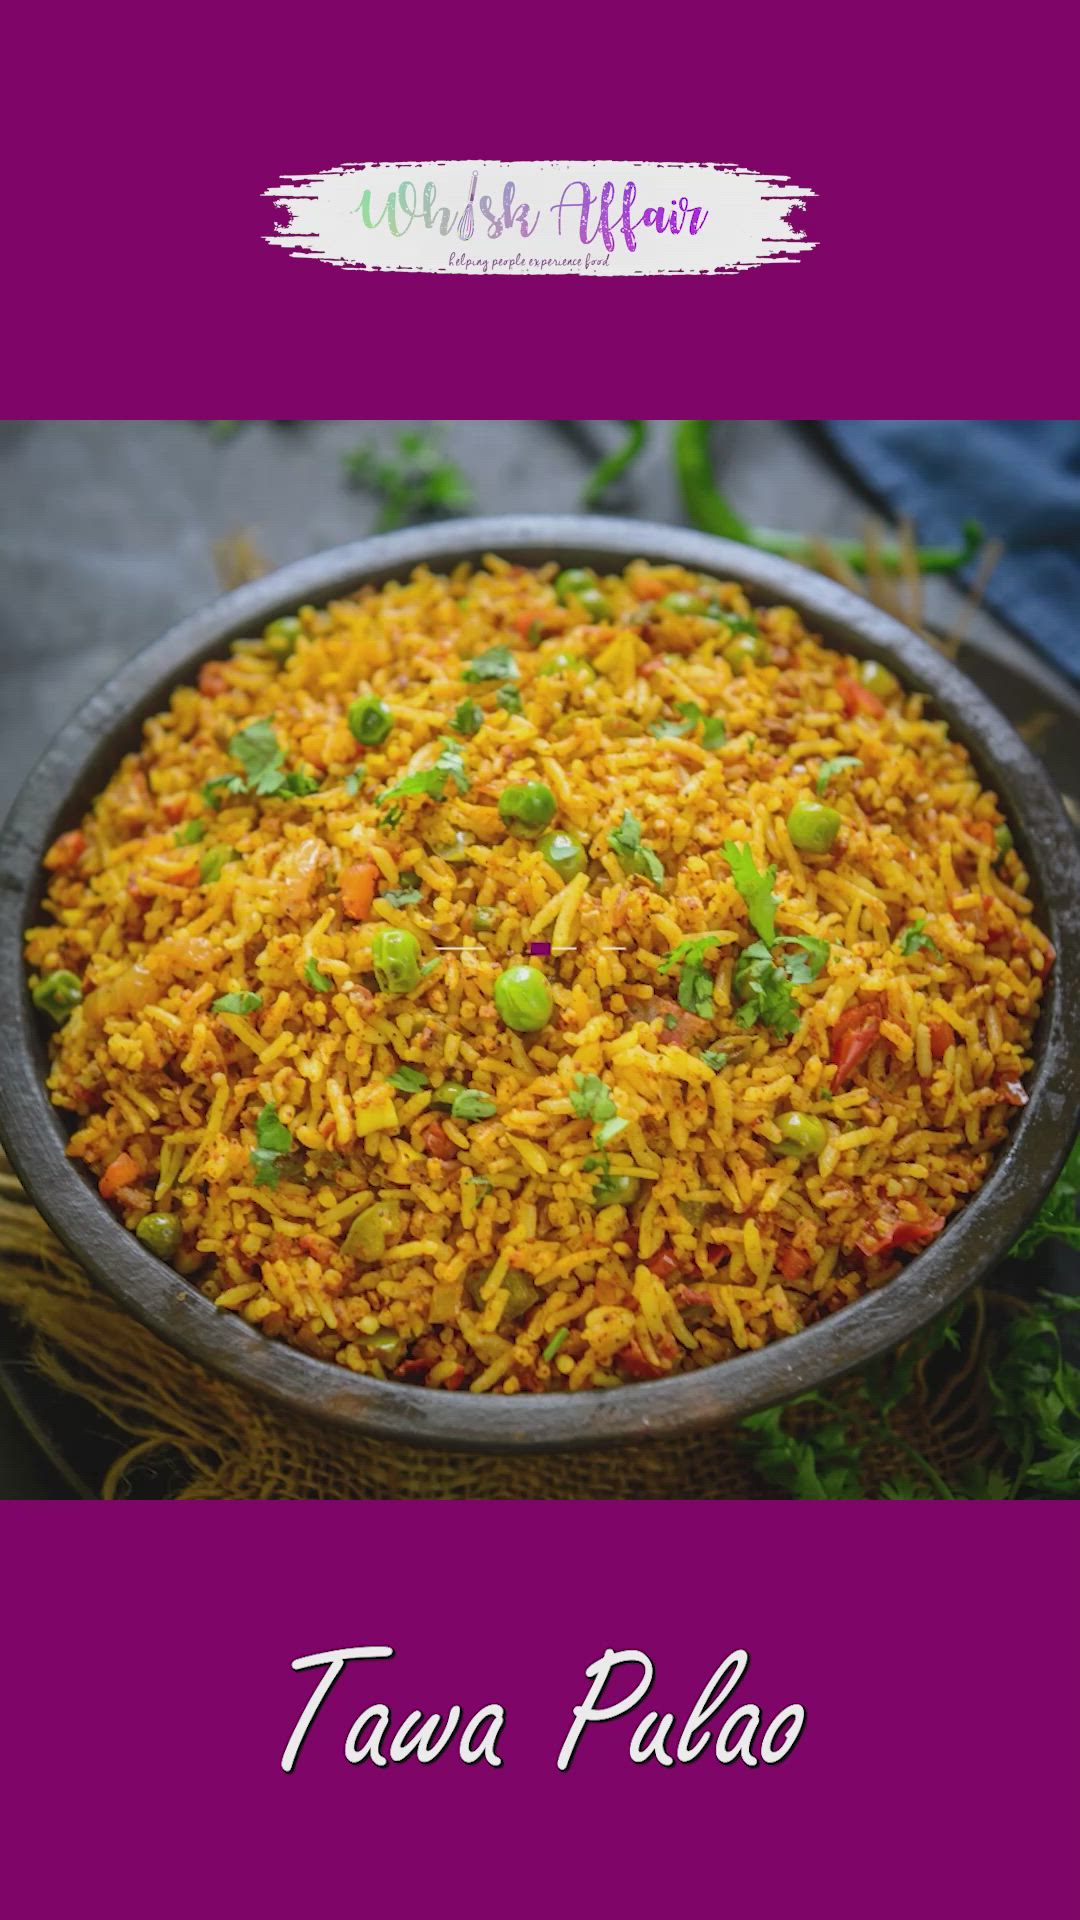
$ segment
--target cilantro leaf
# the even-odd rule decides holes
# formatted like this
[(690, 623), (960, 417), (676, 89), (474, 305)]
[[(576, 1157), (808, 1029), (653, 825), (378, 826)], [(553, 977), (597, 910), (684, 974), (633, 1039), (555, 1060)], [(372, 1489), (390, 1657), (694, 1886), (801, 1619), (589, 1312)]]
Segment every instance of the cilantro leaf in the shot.
[(573, 1112), (579, 1117), (602, 1122), (616, 1116), (617, 1110), (613, 1096), (603, 1080), (595, 1074), (575, 1074), (574, 1085), (569, 1096)]
[(345, 455), (343, 463), (347, 482), (374, 493), (383, 503), (377, 525), (379, 530), (400, 526), (425, 517), (446, 516), (472, 504), (472, 494), (463, 472), (446, 455), (433, 436), (410, 428), (399, 433), (394, 449), (386, 451), (365, 443)]
[(700, 722), (703, 729), (702, 744), (705, 749), (711, 751), (726, 743), (726, 725), (722, 716), (707, 716), (696, 702), (676, 701), (676, 707), (682, 718), (678, 721), (662, 719), (651, 724), (647, 730), (657, 738), (681, 738), (691, 736)]
[[(577, 1074), (569, 1097), (572, 1109), (578, 1117), (589, 1119), (594, 1123), (593, 1140), (600, 1151), (599, 1158), (589, 1155), (583, 1163), (586, 1171), (600, 1165), (604, 1170), (602, 1179), (608, 1176), (609, 1163), (605, 1149), (609, 1143), (627, 1128), (629, 1122), (618, 1113), (613, 1095), (602, 1079), (594, 1074)], [(593, 1190), (598, 1205), (603, 1203), (598, 1197), (601, 1182), (597, 1182)]]
[(321, 972), (317, 962), (314, 957), (309, 956), (304, 966), (304, 977), (307, 985), (317, 992), (327, 992), (332, 990), (333, 982)]
[(448, 780), (452, 779), (461, 794), (468, 789), (469, 783), (461, 750), (456, 742), (444, 736), (441, 741), (439, 754), (432, 765), (405, 776), (382, 793), (377, 801), (380, 807), (399, 796), (422, 795), (437, 799), (442, 798)]
[(216, 812), (220, 809), (221, 799), (225, 793), (236, 795), (247, 791), (244, 776), (239, 774), (226, 774), (213, 777), (202, 784), (200, 792), (204, 802)]
[(701, 1059), (714, 1072), (719, 1072), (726, 1065), (728, 1056), (726, 1052), (715, 1049), (709, 1049), (702, 1052)]
[(641, 874), (659, 886), (664, 880), (664, 869), (657, 855), (642, 841), (640, 824), (630, 811), (626, 810), (619, 825), (608, 834), (608, 844), (615, 853), (624, 872), (629, 875)]
[(648, 732), (658, 738), (681, 738), (689, 736), (703, 717), (702, 710), (696, 703), (680, 701), (675, 705), (683, 717), (679, 720), (662, 719), (650, 724)]
[(719, 943), (720, 935), (711, 932), (698, 937), (684, 939), (660, 961), (658, 971), (665, 974), (674, 966), (679, 966), (678, 1004), (686, 1010), (702, 1018), (710, 1017), (713, 1010), (714, 978), (705, 965), (705, 955)]
[(483, 723), (484, 713), (474, 700), (467, 698), (459, 702), (451, 721), (452, 728), (466, 737), (471, 737), (476, 734)]
[[(737, 1024), (748, 1028), (759, 1020), (778, 1037), (785, 1037), (797, 1031), (800, 1017), (798, 1006), (791, 991), (791, 984), (803, 984), (816, 978), (826, 963), (829, 944), (812, 936), (781, 936), (772, 950), (761, 941), (753, 943), (741, 952), (734, 970), (732, 985), (735, 999), (740, 1003), (734, 1016)], [(795, 948), (796, 952), (783, 952), (786, 947)]]
[(413, 870), (401, 870), (399, 877), (400, 884), (397, 888), (384, 890), (379, 896), (395, 908), (401, 908), (418, 903), (423, 895), (419, 877)]
[(388, 1076), (388, 1083), (397, 1089), (409, 1094), (413, 1094), (425, 1089), (428, 1083), (426, 1073), (417, 1067), (407, 1064), (402, 1064)]
[(508, 713), (519, 715), (523, 712), (523, 707), (520, 693), (515, 685), (508, 684), (501, 687), (496, 696), (496, 705)]
[(745, 845), (728, 841), (724, 843), (723, 854), (730, 868), (734, 884), (746, 905), (750, 922), (767, 947), (771, 947), (775, 939), (775, 913), (779, 902), (771, 890), (776, 877), (776, 868), (772, 864), (762, 873), (756, 868), (750, 848)]
[(213, 1001), (211, 1010), (216, 1013), (221, 1012), (228, 1012), (241, 1015), (247, 1015), (261, 1008), (262, 998), (261, 993), (248, 991), (228, 992)]
[[(804, 984), (817, 978), (826, 964), (829, 951), (829, 943), (815, 936), (790, 936), (780, 935), (774, 945), (774, 955), (793, 983)], [(801, 950), (795, 953), (777, 953), (777, 948), (792, 947)]]
[(207, 823), (198, 818), (189, 820), (176, 830), (173, 837), (175, 844), (180, 845), (193, 844), (199, 842), (205, 835), (207, 831)]
[(759, 1020), (778, 1037), (785, 1037), (798, 1030), (799, 1014), (786, 974), (773, 962), (769, 948), (762, 942), (756, 942), (745, 948), (736, 963), (733, 976), (733, 993), (739, 1004), (734, 1015), (736, 1023), (743, 1027), (752, 1026)]
[(277, 791), (285, 778), (282, 766), (284, 754), (268, 718), (260, 718), (233, 735), (229, 743), (229, 755), (238, 760), (242, 766), (247, 787), (256, 794), (267, 795)]
[(227, 864), (240, 859), (240, 855), (229, 845), (218, 845), (208, 849), (202, 854), (199, 865), (199, 878), (201, 884), (213, 884), (219, 879), (223, 869)]
[(294, 1143), (291, 1134), (278, 1118), (275, 1103), (266, 1103), (256, 1118), (256, 1147), (250, 1150), (249, 1156), (254, 1170), (254, 1184), (277, 1187), (282, 1169), (279, 1164), (283, 1156), (292, 1152)]
[(319, 778), (302, 770), (292, 770), (284, 776), (279, 791), (302, 797), (317, 791), (320, 785)]
[(908, 957), (924, 947), (940, 957), (940, 951), (933, 939), (924, 932), (925, 916), (917, 916), (911, 924), (903, 929), (897, 940), (896, 944), (902, 954)]
[(823, 795), (831, 779), (840, 772), (848, 768), (862, 765), (858, 757), (849, 755), (840, 755), (823, 761), (817, 773), (815, 784), (816, 792), (819, 797)]
[(451, 1117), (459, 1120), (470, 1121), (488, 1118), (497, 1113), (496, 1102), (488, 1096), (471, 1090), (463, 1090), (455, 1095), (451, 1108)]
[(504, 645), (496, 645), (474, 656), (464, 666), (462, 676), (465, 681), (473, 683), (488, 681), (510, 681), (518, 679), (518, 668), (516, 660), (508, 647)]
[(1050, 1237), (1059, 1237), (1068, 1245), (1080, 1248), (1080, 1221), (1077, 1217), (1077, 1203), (1080, 1198), (1080, 1136), (1069, 1153), (1057, 1181), (1033, 1220), (1024, 1230), (1011, 1250), (1011, 1256), (1027, 1259)]

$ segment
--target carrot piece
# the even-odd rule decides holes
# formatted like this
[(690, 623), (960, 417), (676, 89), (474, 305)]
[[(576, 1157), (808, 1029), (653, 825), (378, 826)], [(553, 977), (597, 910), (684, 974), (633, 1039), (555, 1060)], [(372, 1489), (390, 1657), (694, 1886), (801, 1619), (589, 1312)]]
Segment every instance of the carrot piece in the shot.
[(947, 1021), (939, 1019), (932, 1019), (929, 1026), (931, 1055), (935, 1059), (942, 1059), (955, 1038), (954, 1031)]
[(210, 697), (217, 696), (226, 690), (228, 683), (224, 670), (224, 663), (214, 660), (209, 660), (200, 669), (197, 682), (200, 693)]
[(375, 894), (379, 870), (373, 861), (368, 860), (345, 868), (340, 875), (340, 887), (343, 911), (350, 919), (365, 920), (369, 915)]
[(130, 1154), (125, 1151), (120, 1153), (108, 1166), (99, 1181), (99, 1192), (104, 1199), (109, 1199), (120, 1189), (133, 1183), (140, 1176), (137, 1164)]

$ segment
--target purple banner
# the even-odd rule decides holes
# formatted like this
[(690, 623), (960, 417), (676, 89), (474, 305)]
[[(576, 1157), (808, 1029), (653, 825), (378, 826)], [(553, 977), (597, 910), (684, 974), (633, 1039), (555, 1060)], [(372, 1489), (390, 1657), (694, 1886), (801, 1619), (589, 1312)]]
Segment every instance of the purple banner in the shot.
[[(479, 1910), (658, 1913), (706, 1894), (719, 1907), (910, 1918), (912, 1911), (1028, 1912), (1056, 1901), (1069, 1875), (1080, 1671), (1064, 1614), (1078, 1574), (1077, 1536), (1059, 1508), (963, 1506), (509, 1506), (8, 1508), (5, 1531), (7, 1893), (14, 1912), (58, 1912), (106, 1894), (111, 1912), (186, 1916), (234, 1902), (277, 1915), (340, 1899), (349, 1909), (388, 1900), (401, 1912)], [(398, 1757), (434, 1715), (428, 1748), (438, 1743), (454, 1705), (461, 1715), (435, 1758)], [(330, 1666), (309, 1657), (364, 1647), (394, 1652)], [(608, 1651), (632, 1657), (588, 1676)]]
[[(1001, 41), (964, 10), (915, 1), (887, 31), (851, 0), (820, 14), (785, 1), (764, 11), (690, 6), (653, 21), (559, 5), (532, 16), (482, 4), (463, 16), (325, 5), (303, 22), (272, 28), (264, 12), (195, 3), (151, 56), (144, 11), (126, 0), (107, 15), (23, 11), (9, 28), (7, 252), (13, 271), (5, 305), (4, 410), (13, 414), (333, 417), (384, 405), (419, 416), (698, 414), (786, 416), (1073, 414), (1077, 399), (1073, 234), (1075, 13)], [(813, 193), (798, 221), (813, 250), (743, 272), (619, 280), (351, 271), (268, 244), (277, 213), (267, 194), (283, 177), (412, 157), (710, 162), (791, 180)]]

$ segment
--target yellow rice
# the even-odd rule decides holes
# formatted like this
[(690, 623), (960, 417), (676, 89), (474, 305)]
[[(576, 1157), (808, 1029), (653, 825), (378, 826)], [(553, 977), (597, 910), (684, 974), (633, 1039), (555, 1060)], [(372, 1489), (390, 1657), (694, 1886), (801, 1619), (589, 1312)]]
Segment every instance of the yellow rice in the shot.
[[(32, 984), (57, 967), (79, 974), (85, 999), (52, 1039), (51, 1098), (76, 1116), (69, 1150), (98, 1177), (124, 1152), (138, 1168), (112, 1200), (131, 1230), (146, 1211), (173, 1213), (183, 1230), (174, 1264), (222, 1308), (337, 1365), (448, 1388), (505, 1393), (604, 1386), (706, 1365), (804, 1327), (897, 1272), (898, 1250), (860, 1250), (898, 1224), (926, 1237), (981, 1184), (1018, 1100), (1051, 947), (1031, 916), (1028, 877), (1016, 852), (995, 852), (999, 805), (918, 693), (894, 692), (880, 713), (846, 709), (858, 665), (807, 634), (791, 608), (757, 610), (769, 662), (736, 675), (723, 656), (728, 626), (661, 608), (659, 595), (700, 587), (698, 575), (639, 562), (601, 584), (611, 617), (589, 624), (554, 592), (555, 565), (529, 572), (490, 557), (480, 572), (428, 573), (301, 614), (302, 638), (283, 667), (253, 638), (171, 697), (81, 824), (86, 846), (68, 865), (53, 855), (45, 924), (27, 937)], [(829, 942), (825, 970), (794, 990), (800, 1026), (789, 1039), (734, 1021), (733, 963), (755, 935), (721, 849), (726, 839), (748, 844), (760, 869), (775, 864), (779, 931)], [(288, 765), (315, 772), (318, 790), (300, 797), (228, 795), (208, 810), (201, 784), (237, 769), (229, 739), (260, 716), (270, 719)], [(590, 853), (587, 872), (565, 886), (534, 842), (507, 834), (496, 807), (503, 786), (542, 779)], [(578, 1075), (599, 1075), (628, 1125), (610, 1145), (610, 1170), (640, 1183), (632, 1206), (595, 1204), (592, 1127), (569, 1099)], [(555, 1015), (539, 1033), (512, 1034), (493, 1009), (494, 979), (545, 939)], [(798, 854), (785, 823), (826, 757), (859, 758), (827, 791), (844, 824), (829, 855)], [(678, 974), (657, 969), (679, 939), (716, 931), (713, 1019), (695, 1025), (676, 1005)], [(410, 927), (434, 967), (407, 997), (377, 992), (369, 954), (379, 925)], [(407, 771), (430, 765), (446, 736), (459, 740), (470, 786), (404, 800), (398, 819), (377, 798)], [(845, 1008), (877, 1005), (881, 1030), (867, 1057), (831, 1099), (833, 1031)], [(253, 1184), (256, 1115), (272, 1102), (296, 1149), (277, 1186)], [(523, 713), (503, 710), (495, 683), (464, 684), (462, 665), (495, 643), (513, 649)], [(397, 1200), (391, 1244), (374, 1264), (343, 1251), (351, 1220), (375, 1202)], [(664, 867), (663, 885), (624, 872), (607, 838), (629, 808)], [(778, 1154), (777, 1116), (793, 1109), (825, 1120), (826, 1146), (809, 1162)], [(367, 693), (384, 699), (395, 721), (383, 745), (359, 750), (345, 721), (350, 702)], [(726, 721), (726, 745), (648, 732), (684, 701)], [(340, 869), (370, 857), (383, 889), (363, 922), (342, 914)], [(495, 1117), (464, 1123), (432, 1108), (432, 1093), (448, 1078), (493, 1098)], [(247, 989), (262, 999), (252, 1014), (212, 1013), (215, 997)], [(452, 715), (466, 696), (485, 712), (475, 737), (454, 735)], [(419, 875), (421, 901), (397, 908), (383, 897), (405, 871)], [(507, 1271), (528, 1275), (536, 1297), (511, 1321)], [(751, 612), (737, 585), (714, 582), (711, 596), (732, 615)], [(203, 884), (198, 859), (219, 844), (239, 855)], [(934, 945), (902, 954), (897, 937), (920, 916)], [(560, 651), (586, 657), (593, 670), (540, 671)], [(426, 1078), (415, 1094), (387, 1085), (404, 1062)], [(198, 845), (177, 844), (177, 830), (199, 817), (208, 829)], [(331, 991), (308, 984), (312, 959)]]

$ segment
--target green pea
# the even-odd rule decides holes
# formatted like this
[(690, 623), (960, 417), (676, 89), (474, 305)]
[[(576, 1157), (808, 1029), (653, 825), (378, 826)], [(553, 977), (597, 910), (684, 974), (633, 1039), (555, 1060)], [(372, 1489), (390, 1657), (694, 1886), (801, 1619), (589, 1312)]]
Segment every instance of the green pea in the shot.
[(596, 589), (596, 575), (591, 569), (571, 568), (560, 571), (554, 583), (557, 596), (565, 604), (570, 597), (579, 597), (582, 593)]
[(492, 930), (497, 922), (497, 913), (494, 907), (487, 906), (478, 906), (473, 909), (472, 920), (473, 929), (478, 932), (484, 932)]
[(274, 619), (263, 631), (263, 642), (266, 652), (279, 664), (283, 664), (292, 654), (302, 631), (300, 620), (295, 615)]
[[(540, 1295), (529, 1274), (521, 1269), (509, 1268), (500, 1282), (498, 1290), (506, 1290), (508, 1298), (503, 1310), (500, 1325), (520, 1319), (539, 1300)], [(479, 1312), (488, 1304), (482, 1293), (488, 1278), (488, 1274), (473, 1274), (466, 1280), (466, 1288)]]
[(539, 850), (560, 878), (566, 883), (583, 871), (587, 863), (587, 856), (582, 842), (576, 834), (567, 830), (554, 830), (545, 834), (539, 842)]
[(495, 1008), (505, 1025), (517, 1032), (535, 1032), (545, 1026), (554, 1012), (554, 1000), (548, 981), (538, 969), (525, 964), (517, 964), (503, 970), (496, 979), (493, 992)]
[(549, 824), (556, 811), (556, 803), (554, 795), (548, 786), (540, 781), (507, 786), (500, 796), (498, 804), (499, 814), (504, 823), (524, 832), (539, 833)]
[(581, 591), (577, 596), (579, 605), (592, 623), (604, 621), (610, 618), (611, 612), (609, 602), (598, 588), (592, 587)]
[(672, 591), (659, 602), (661, 607), (679, 616), (688, 616), (701, 617), (706, 613), (699, 595), (689, 591)]
[(878, 698), (884, 699), (896, 693), (900, 684), (895, 676), (881, 663), (872, 659), (867, 659), (861, 662), (858, 672), (859, 681)]
[(393, 717), (391, 711), (382, 700), (372, 696), (358, 699), (351, 704), (347, 714), (347, 723), (354, 738), (364, 746), (378, 746), (388, 737), (393, 725)]
[(1007, 824), (1001, 823), (994, 829), (994, 838), (996, 850), (999, 857), (1011, 850), (1014, 845), (1014, 838)]
[(618, 1205), (628, 1208), (633, 1204), (639, 1194), (641, 1183), (637, 1177), (624, 1174), (606, 1174), (596, 1185), (594, 1192), (594, 1204), (600, 1207)]
[(446, 1081), (432, 1093), (431, 1100), (434, 1106), (447, 1111), (451, 1110), (456, 1097), (467, 1090), (460, 1082)]
[(375, 1262), (382, 1258), (386, 1251), (388, 1235), (397, 1231), (400, 1225), (400, 1210), (395, 1201), (375, 1203), (361, 1211), (351, 1223), (342, 1246), (343, 1252), (348, 1256)]
[(539, 671), (541, 675), (546, 677), (565, 672), (576, 671), (585, 672), (590, 678), (596, 678), (596, 673), (590, 661), (579, 655), (566, 651), (560, 650), (541, 665)]
[(174, 1256), (181, 1241), (181, 1226), (176, 1216), (161, 1212), (145, 1214), (137, 1224), (135, 1231), (137, 1239), (159, 1258), (169, 1262)]
[(776, 1125), (782, 1139), (776, 1149), (780, 1153), (798, 1158), (818, 1157), (827, 1143), (827, 1129), (823, 1121), (813, 1115), (792, 1111), (777, 1116)]
[(758, 633), (739, 633), (723, 648), (723, 656), (736, 675), (744, 675), (752, 666), (765, 664), (769, 657), (768, 648)]
[(805, 798), (796, 802), (788, 816), (788, 829), (793, 845), (801, 852), (820, 854), (828, 853), (832, 847), (842, 824), (841, 816), (833, 808), (813, 798)]
[(408, 930), (383, 927), (376, 932), (372, 945), (372, 963), (379, 988), (385, 992), (402, 993), (407, 992), (417, 985), (421, 977), (420, 944), (415, 935)]
[(390, 1328), (381, 1328), (373, 1334), (361, 1337), (358, 1343), (364, 1353), (377, 1360), (385, 1367), (394, 1367), (403, 1356), (405, 1351), (405, 1342), (400, 1335)]
[(37, 1008), (47, 1013), (57, 1026), (63, 1025), (72, 1011), (82, 1001), (82, 990), (80, 981), (74, 973), (65, 969), (59, 969), (43, 977), (32, 991), (32, 1001)]

